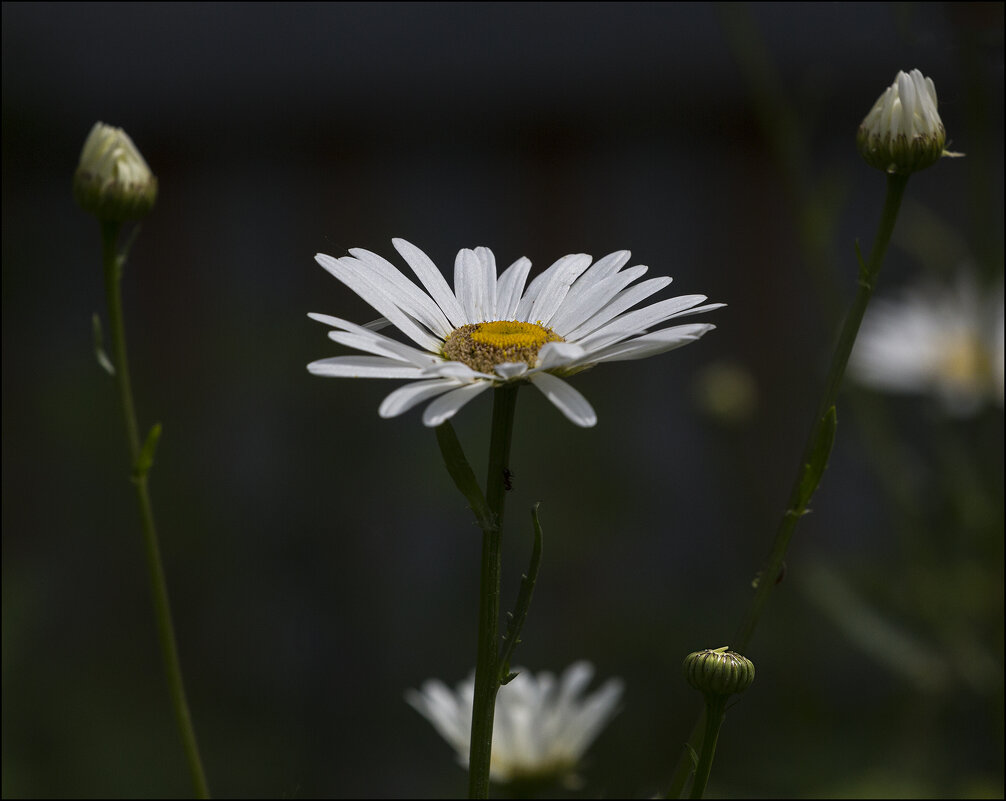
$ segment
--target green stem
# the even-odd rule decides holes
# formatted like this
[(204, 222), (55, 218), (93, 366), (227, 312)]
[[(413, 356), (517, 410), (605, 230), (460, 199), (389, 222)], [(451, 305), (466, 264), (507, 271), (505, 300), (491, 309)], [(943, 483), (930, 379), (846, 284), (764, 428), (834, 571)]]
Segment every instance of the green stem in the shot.
[(755, 596), (740, 628), (730, 644), (734, 650), (744, 653), (776, 583), (791, 539), (800, 518), (805, 513), (815, 486), (808, 488), (805, 484), (806, 466), (813, 461), (813, 454), (819, 443), (826, 435), (825, 428), (829, 423), (829, 411), (835, 404), (844, 373), (865, 312), (871, 298), (896, 221), (908, 175), (888, 175), (886, 197), (874, 244), (867, 264), (860, 262), (859, 283), (856, 296), (845, 320), (832, 360), (821, 401), (802, 456), (787, 508), (782, 518), (765, 568), (762, 573)]
[(121, 223), (102, 222), (101, 226), (106, 300), (112, 349), (112, 356), (132, 460), (135, 464), (140, 452), (140, 442), (127, 359), (121, 295), (121, 279), (126, 253), (119, 254), (117, 247)]
[(495, 388), (486, 491), (486, 501), (489, 511), (490, 525), (484, 527), (480, 584), (478, 640), (469, 762), (469, 797), (474, 798), (488, 798), (493, 726), (496, 696), (500, 686), (499, 663), (499, 615), (502, 565), (502, 526), (505, 495), (504, 470), (508, 468), (516, 400), (517, 385), (511, 384)]
[[(762, 613), (781, 574), (783, 562), (798, 521), (804, 515), (820, 477), (820, 469), (812, 481), (808, 482), (808, 472), (815, 461), (815, 454), (828, 437), (827, 426), (834, 428), (835, 417), (833, 410), (844, 373), (862, 320), (872, 295), (896, 221), (908, 176), (891, 174), (887, 178), (887, 191), (875, 240), (867, 264), (859, 260), (859, 274), (857, 294), (847, 315), (834, 353), (821, 400), (800, 463), (787, 508), (780, 522), (765, 568), (761, 573), (756, 592), (746, 616), (730, 644), (731, 649), (741, 653), (746, 651)], [(679, 757), (671, 784), (672, 791), (683, 786), (692, 765), (687, 747)], [(689, 740), (689, 747), (695, 748), (700, 727), (696, 725)]]
[(704, 730), (702, 749), (696, 769), (695, 776), (690, 793), (690, 799), (701, 799), (703, 795), (710, 773), (719, 733), (723, 719), (727, 697), (708, 695), (705, 701), (706, 723)]
[(128, 366), (120, 284), (126, 253), (116, 251), (121, 223), (102, 222), (102, 239), (105, 287), (113, 359), (132, 462), (131, 476), (136, 492), (140, 512), (145, 551), (158, 634), (170, 695), (197, 799), (210, 797), (185, 692), (158, 541), (148, 487), (148, 468), (156, 435), (150, 438), (147, 446), (141, 446)]

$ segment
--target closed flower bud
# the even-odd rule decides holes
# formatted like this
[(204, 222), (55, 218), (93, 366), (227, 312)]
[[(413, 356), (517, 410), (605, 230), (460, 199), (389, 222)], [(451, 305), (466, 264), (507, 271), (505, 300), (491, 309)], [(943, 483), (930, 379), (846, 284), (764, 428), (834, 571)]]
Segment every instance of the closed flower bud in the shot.
[(858, 129), (857, 142), (859, 152), (870, 165), (889, 173), (906, 175), (930, 166), (946, 154), (944, 150), (946, 134), (937, 110), (937, 97), (933, 81), (916, 69), (907, 74), (899, 71), (893, 84), (881, 95)]
[(743, 692), (754, 680), (755, 670), (753, 663), (742, 655), (728, 650), (728, 647), (693, 652), (687, 656), (683, 665), (684, 676), (690, 685), (708, 695), (725, 696)]
[(74, 178), (73, 187), (75, 199), (84, 210), (107, 222), (119, 222), (141, 219), (147, 215), (155, 203), (157, 192), (157, 180), (130, 138), (123, 130), (97, 122), (85, 142)]

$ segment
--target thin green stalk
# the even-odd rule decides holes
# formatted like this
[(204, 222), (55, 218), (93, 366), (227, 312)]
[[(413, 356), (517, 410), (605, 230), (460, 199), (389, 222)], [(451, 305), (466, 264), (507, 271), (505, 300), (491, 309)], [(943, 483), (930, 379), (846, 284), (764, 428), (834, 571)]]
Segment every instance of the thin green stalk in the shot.
[[(888, 174), (885, 200), (872, 250), (866, 264), (859, 258), (859, 276), (857, 293), (844, 322), (831, 363), (821, 400), (810, 431), (787, 507), (780, 522), (768, 559), (758, 581), (756, 592), (746, 615), (730, 644), (731, 649), (741, 653), (746, 651), (765, 606), (780, 577), (784, 559), (797, 524), (806, 511), (826, 464), (836, 423), (835, 408), (838, 393), (859, 328), (872, 295), (895, 224), (907, 181), (908, 175)], [(692, 763), (687, 747), (679, 758), (671, 784), (672, 791), (683, 786)], [(693, 749), (702, 726), (696, 725), (688, 744)]]
[(727, 700), (727, 696), (707, 696), (705, 709), (706, 715), (706, 723), (704, 731), (702, 747), (689, 797), (693, 799), (701, 799), (703, 795), (710, 773)]
[(145, 443), (141, 446), (128, 366), (120, 284), (127, 248), (119, 254), (117, 246), (121, 223), (102, 222), (102, 237), (105, 287), (113, 360), (132, 463), (132, 478), (140, 511), (145, 551), (158, 634), (170, 695), (197, 799), (210, 797), (186, 696), (171, 615), (166, 583), (148, 488), (148, 473), (161, 427), (155, 425)]
[(502, 566), (502, 528), (505, 494), (505, 471), (508, 467), (518, 385), (504, 385), (494, 390), (491, 436), (486, 487), (486, 500), (491, 524), (484, 527), (480, 584), (478, 640), (469, 762), (469, 797), (480, 799), (488, 798), (493, 726), (496, 696), (500, 686), (499, 653), (499, 616)]

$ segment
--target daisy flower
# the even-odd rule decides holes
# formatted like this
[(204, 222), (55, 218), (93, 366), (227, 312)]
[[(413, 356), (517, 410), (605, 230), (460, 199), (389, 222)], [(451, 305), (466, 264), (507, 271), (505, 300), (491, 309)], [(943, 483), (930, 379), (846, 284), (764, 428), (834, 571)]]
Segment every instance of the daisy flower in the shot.
[[(596, 423), (596, 414), (585, 398), (561, 378), (603, 362), (644, 358), (688, 344), (715, 327), (709, 324), (685, 324), (649, 331), (668, 320), (718, 308), (725, 304), (704, 304), (704, 295), (688, 295), (667, 299), (633, 310), (639, 303), (672, 282), (665, 276), (634, 283), (648, 270), (644, 265), (623, 269), (631, 254), (620, 250), (594, 262), (588, 254), (567, 254), (527, 284), (531, 262), (522, 257), (498, 276), (494, 254), (488, 248), (462, 249), (456, 256), (453, 291), (431, 259), (417, 247), (402, 239), (393, 239), (394, 246), (425, 288), (425, 292), (383, 257), (358, 247), (341, 259), (318, 253), (316, 261), (384, 317), (365, 327), (333, 316), (310, 313), (311, 318), (331, 326), (330, 339), (369, 355), (338, 356), (311, 362), (307, 370), (321, 376), (406, 379), (412, 382), (391, 392), (378, 408), (381, 417), (394, 417), (425, 401), (431, 401), (423, 413), (423, 424), (434, 428), (454, 416), (466, 403), (490, 388), (517, 381), (531, 381), (571, 422), (588, 428)], [(409, 345), (377, 332), (376, 328), (390, 323), (415, 344)]]
[(983, 296), (971, 280), (961, 280), (952, 290), (930, 286), (908, 289), (899, 301), (877, 300), (867, 313), (849, 363), (850, 374), (862, 383), (889, 392), (932, 394), (939, 398), (948, 412), (957, 416), (974, 414), (987, 399), (1003, 406), (1004, 388), (1004, 307), (1002, 286)]
[[(536, 676), (518, 667), (516, 678), (500, 688), (496, 701), (490, 774), (496, 782), (555, 778), (570, 780), (576, 766), (587, 749), (614, 714), (623, 689), (622, 681), (612, 678), (592, 694), (582, 696), (595, 671), (591, 663), (580, 661), (568, 667), (559, 679), (547, 671)], [(459, 764), (468, 765), (474, 684), (471, 676), (453, 692), (440, 681), (431, 679), (424, 683), (421, 692), (410, 690), (406, 694), (406, 701), (430, 721), (439, 734), (456, 750)]]

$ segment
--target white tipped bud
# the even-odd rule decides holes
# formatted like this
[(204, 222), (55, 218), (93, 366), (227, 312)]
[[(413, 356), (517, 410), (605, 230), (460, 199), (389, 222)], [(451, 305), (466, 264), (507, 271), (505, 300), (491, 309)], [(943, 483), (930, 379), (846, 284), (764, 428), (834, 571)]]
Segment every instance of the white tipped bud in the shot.
[(93, 127), (85, 142), (73, 182), (74, 196), (80, 206), (103, 221), (117, 221), (137, 220), (147, 215), (153, 206), (157, 196), (157, 180), (129, 136), (121, 129), (98, 122)]
[(879, 98), (858, 129), (857, 142), (859, 152), (870, 165), (887, 172), (906, 175), (933, 165), (945, 152), (946, 133), (937, 110), (937, 96), (933, 81), (916, 69), (908, 73), (899, 71), (894, 81)]

